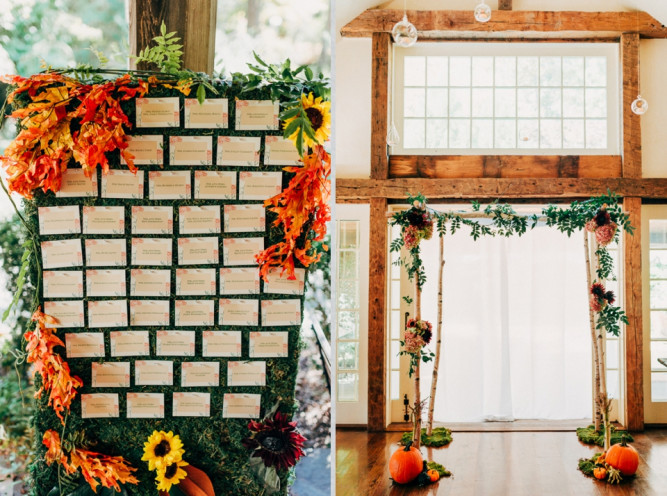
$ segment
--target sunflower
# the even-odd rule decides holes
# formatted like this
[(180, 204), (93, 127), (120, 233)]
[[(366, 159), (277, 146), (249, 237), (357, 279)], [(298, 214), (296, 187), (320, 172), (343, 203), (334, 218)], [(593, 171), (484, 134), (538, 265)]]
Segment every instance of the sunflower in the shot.
[(274, 467), (278, 469), (286, 469), (295, 465), (298, 459), (305, 455), (302, 449), (305, 439), (296, 429), (296, 422), (289, 422), (286, 414), (277, 412), (273, 419), (267, 419), (261, 422), (251, 421), (248, 426), (252, 436), (241, 441), (245, 447), (254, 451), (252, 457), (261, 457), (266, 467)]
[(162, 491), (169, 492), (172, 485), (178, 485), (182, 479), (185, 479), (188, 475), (186, 471), (181, 468), (188, 465), (188, 463), (182, 460), (178, 460), (174, 462), (157, 469), (157, 474), (156, 479), (157, 483), (157, 490)]
[[(327, 101), (323, 101), (322, 97), (314, 98), (312, 91), (309, 95), (302, 94), (301, 99), (301, 105), (314, 131), (315, 139), (310, 138), (305, 132), (303, 136), (306, 146), (312, 147), (317, 144), (322, 144), (328, 140), (331, 130), (331, 119), (330, 106), (331, 102)], [(299, 117), (299, 113), (297, 115), (286, 119), (283, 124), (284, 130), (288, 127), (290, 123)], [(297, 137), (300, 126), (287, 138), (296, 143)]]
[(178, 435), (174, 435), (171, 431), (167, 433), (163, 431), (154, 431), (147, 441), (144, 445), (144, 454), (141, 461), (147, 461), (149, 465), (149, 470), (154, 470), (171, 464), (177, 461), (180, 461), (184, 452), (183, 445)]

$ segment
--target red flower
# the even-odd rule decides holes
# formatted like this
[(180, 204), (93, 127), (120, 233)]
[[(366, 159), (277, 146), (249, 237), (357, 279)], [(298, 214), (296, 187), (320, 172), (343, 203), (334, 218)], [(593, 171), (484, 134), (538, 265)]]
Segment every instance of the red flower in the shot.
[(593, 283), (591, 287), (590, 292), (591, 294), (599, 299), (600, 299), (604, 298), (606, 290), (603, 284), (601, 283)]
[(249, 421), (248, 428), (251, 432), (251, 436), (241, 441), (246, 448), (254, 451), (252, 457), (261, 457), (266, 467), (274, 467), (278, 469), (287, 469), (295, 465), (298, 459), (305, 455), (302, 448), (306, 439), (297, 431), (296, 422), (289, 422), (286, 414), (277, 412), (272, 419), (267, 419), (261, 422)]

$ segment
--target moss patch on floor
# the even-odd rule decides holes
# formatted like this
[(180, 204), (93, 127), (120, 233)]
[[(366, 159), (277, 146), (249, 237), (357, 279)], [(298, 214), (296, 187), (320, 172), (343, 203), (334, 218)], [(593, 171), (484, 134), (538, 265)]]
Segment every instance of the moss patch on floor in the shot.
[[(421, 444), (428, 447), (440, 447), (446, 445), (453, 441), (451, 430), (444, 427), (438, 427), (433, 429), (432, 433), (430, 436), (426, 434), (426, 429), (422, 429), (421, 438)], [(402, 445), (405, 445), (412, 440), (412, 432), (405, 432), (400, 441)]]

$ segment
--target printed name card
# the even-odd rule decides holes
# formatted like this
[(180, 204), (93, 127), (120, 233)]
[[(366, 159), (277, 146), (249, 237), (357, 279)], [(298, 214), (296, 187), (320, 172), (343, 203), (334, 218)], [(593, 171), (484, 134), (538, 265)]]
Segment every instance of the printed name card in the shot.
[(137, 127), (176, 127), (180, 126), (179, 97), (170, 97), (168, 98), (136, 98), (136, 123)]
[(219, 136), (217, 143), (217, 154), (216, 161), (217, 165), (232, 166), (247, 166), (258, 167), (260, 164), (260, 156), (261, 138), (257, 137), (243, 137)]
[(223, 395), (223, 418), (260, 418), (261, 394), (250, 394), (228, 393)]
[(281, 193), (282, 187), (282, 172), (239, 172), (239, 200), (266, 200)]
[(195, 170), (195, 178), (194, 199), (236, 199), (237, 193), (237, 177), (235, 171), (207, 171)]
[(228, 99), (206, 99), (201, 103), (196, 99), (185, 98), (185, 129), (192, 129), (217, 128), (219, 129), (228, 128)]
[[(133, 136), (128, 136), (128, 146), (126, 152), (134, 156), (134, 165), (163, 165), (163, 149), (164, 147), (162, 135), (135, 135)], [(121, 154), (121, 164), (127, 164), (127, 163)]]
[(211, 206), (188, 206), (179, 208), (179, 234), (221, 233), (220, 205), (213, 205)]
[(279, 103), (268, 100), (236, 100), (235, 128), (238, 130), (279, 130)]
[(151, 206), (132, 206), (132, 213), (131, 228), (133, 234), (173, 234), (173, 207)]
[(83, 275), (82, 271), (43, 271), (43, 294), (44, 298), (83, 298)]
[(88, 297), (122, 296), (126, 296), (126, 275), (124, 270), (86, 270), (86, 293)]
[(219, 324), (227, 326), (258, 326), (258, 315), (259, 301), (255, 299), (219, 299)]
[(98, 327), (102, 328), (117, 327), (127, 327), (128, 323), (127, 308), (127, 300), (106, 300), (104, 301), (88, 301), (88, 323), (89, 327)]
[(164, 400), (164, 394), (160, 393), (127, 393), (127, 418), (163, 418), (165, 409)]
[(130, 300), (130, 326), (170, 326), (170, 304), (169, 300)]
[(265, 207), (261, 204), (252, 204), (248, 205), (224, 205), (224, 232), (264, 232), (266, 228), (265, 223)]
[(278, 136), (266, 136), (265, 141), (265, 148), (264, 161), (265, 165), (302, 165), (301, 159), (295, 146), (291, 140)]
[(149, 334), (148, 331), (114, 331), (110, 333), (110, 339), (111, 357), (142, 356), (146, 356), (150, 354)]
[(104, 333), (100, 332), (83, 332), (81, 333), (69, 333), (65, 334), (66, 353), (68, 358), (82, 358), (105, 357)]
[(279, 268), (273, 268), (268, 271), (267, 278), (264, 283), (264, 292), (270, 294), (300, 295), (304, 294), (306, 270), (302, 268), (295, 268), (295, 279), (289, 279), (288, 273)]
[(80, 239), (66, 239), (68, 240), (46, 241), (41, 243), (43, 269), (47, 269), (67, 267), (79, 267), (83, 265), (82, 244)]
[(261, 305), (262, 315), (262, 326), (299, 326), (301, 323), (300, 300), (296, 299), (292, 300), (263, 300)]
[(258, 268), (222, 268), (219, 270), (220, 276), (220, 295), (242, 295), (259, 294), (260, 290), (260, 280)]
[(172, 238), (132, 238), (132, 244), (131, 261), (132, 265), (136, 265), (141, 266), (145, 265), (152, 266), (168, 266), (172, 264)]
[(38, 207), (39, 227), (39, 231), (41, 235), (72, 234), (76, 234), (81, 233), (81, 226), (80, 215), (78, 206), (59, 206), (55, 207)]
[(85, 241), (86, 253), (86, 265), (92, 267), (100, 267), (123, 266), (127, 265), (126, 243), (126, 239), (100, 239), (92, 240), (88, 239)]
[(150, 199), (157, 200), (184, 199), (190, 199), (191, 195), (191, 175), (189, 171), (149, 171), (149, 195)]
[(124, 234), (125, 228), (125, 212), (124, 207), (101, 207), (83, 206), (83, 230), (84, 234)]
[(81, 398), (82, 418), (112, 418), (119, 417), (119, 401), (118, 394), (98, 393), (94, 394), (81, 394)]
[(175, 392), (173, 395), (173, 417), (210, 417), (210, 393), (191, 393)]
[(74, 301), (44, 301), (44, 313), (57, 319), (58, 323), (53, 325), (54, 328), (69, 328), (84, 327), (84, 314), (83, 301), (79, 300)]
[(107, 172), (102, 174), (102, 198), (140, 199), (144, 197), (144, 171), (139, 171), (133, 172), (129, 170), (120, 170), (112, 169)]
[(254, 237), (252, 238), (225, 238), (223, 241), (223, 263), (228, 266), (245, 265), (258, 265), (255, 258), (264, 248), (264, 237)]
[(202, 356), (207, 357), (238, 357), (242, 355), (242, 333), (239, 331), (204, 331), (202, 338), (203, 347), (202, 352)]
[(288, 332), (275, 332), (264, 331), (262, 332), (251, 332), (249, 342), (249, 356), (253, 358), (288, 357)]
[(92, 362), (92, 387), (115, 387), (126, 388), (130, 387), (130, 362), (110, 362), (102, 363)]
[(131, 272), (131, 296), (159, 296), (166, 297), (170, 296), (171, 274), (171, 270), (157, 270), (133, 269)]
[(214, 325), (214, 300), (176, 300), (175, 305), (175, 326), (210, 326)]
[(157, 331), (156, 336), (156, 354), (159, 356), (195, 356), (195, 331)]
[(62, 176), (62, 181), (60, 190), (55, 193), (57, 198), (90, 197), (98, 197), (98, 187), (97, 176), (94, 172), (91, 176), (87, 178), (82, 168), (68, 168), (66, 172)]
[(262, 361), (228, 361), (227, 386), (264, 386), (266, 383), (266, 362)]
[(181, 387), (201, 387), (220, 386), (220, 375), (219, 370), (220, 366), (220, 362), (183, 362), (181, 365)]
[(173, 361), (152, 360), (144, 361), (135, 361), (135, 385), (157, 385), (168, 386), (173, 385)]
[(191, 165), (212, 165), (212, 136), (171, 136), (169, 139), (169, 147), (170, 165), (182, 165), (186, 166)]
[(217, 237), (194, 237), (190, 238), (178, 238), (178, 261), (179, 265), (207, 265), (219, 263), (219, 243)]
[(216, 278), (215, 269), (177, 269), (176, 274), (176, 294), (180, 296), (189, 296), (214, 295), (216, 291)]

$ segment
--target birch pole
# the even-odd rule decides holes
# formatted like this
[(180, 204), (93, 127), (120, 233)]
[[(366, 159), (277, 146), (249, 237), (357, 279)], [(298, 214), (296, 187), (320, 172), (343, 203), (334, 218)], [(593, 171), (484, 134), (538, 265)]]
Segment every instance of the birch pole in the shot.
[[(415, 378), (415, 398), (413, 415), (415, 415), (413, 435), (413, 446), (419, 450), (421, 443), (422, 408), (421, 407), (420, 380), (420, 374), (421, 352), (417, 352), (417, 357), (414, 374)], [(415, 274), (415, 320), (417, 321), (421, 320), (421, 290), (419, 286), (419, 274)]]
[[(593, 357), (594, 361), (594, 383), (593, 387), (594, 391), (593, 397), (594, 401), (594, 425), (597, 433), (600, 429), (602, 414), (599, 403), (600, 393), (600, 384), (599, 359), (595, 323), (595, 314), (589, 303), (589, 317), (591, 337)], [(592, 283), (592, 271), (589, 241), (589, 235), (588, 231), (584, 230), (584, 243), (586, 264), (587, 286), (587, 294), (589, 294)]]
[[(601, 328), (597, 330), (596, 342), (597, 350), (597, 359), (599, 371), (600, 382), (599, 399), (599, 409), (602, 417), (604, 432), (604, 448), (605, 452), (610, 448), (610, 432), (609, 413), (610, 403), (608, 399), (606, 384), (606, 368), (604, 344), (604, 329)], [(599, 258), (596, 254), (596, 262), (595, 266), (596, 272), (599, 268)], [(597, 253), (597, 242), (593, 241), (593, 248)], [(599, 281), (602, 283), (605, 281)]]
[(434, 410), (440, 360), (442, 334), (443, 312), (443, 271), (445, 263), (444, 256), (444, 235), (439, 236), (439, 260), (438, 283), (437, 318), (437, 325), (435, 347), (436, 345), (431, 390), (429, 401), (429, 405), (427, 427), (427, 435), (432, 435)]

